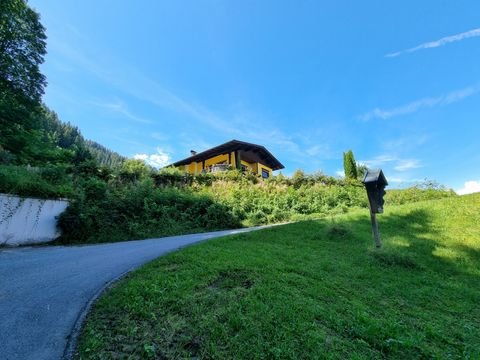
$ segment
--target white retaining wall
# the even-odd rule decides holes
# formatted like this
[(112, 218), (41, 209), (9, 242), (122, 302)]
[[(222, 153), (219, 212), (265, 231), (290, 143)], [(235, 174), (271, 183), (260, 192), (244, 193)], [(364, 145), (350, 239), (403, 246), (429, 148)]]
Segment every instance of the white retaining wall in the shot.
[(61, 214), (67, 207), (69, 203), (65, 200), (47, 200), (31, 198), (25, 198), (3, 194), (0, 194), (0, 245), (9, 245), (13, 246), (46, 242), (51, 241), (58, 237), (60, 233), (57, 228), (57, 216)]

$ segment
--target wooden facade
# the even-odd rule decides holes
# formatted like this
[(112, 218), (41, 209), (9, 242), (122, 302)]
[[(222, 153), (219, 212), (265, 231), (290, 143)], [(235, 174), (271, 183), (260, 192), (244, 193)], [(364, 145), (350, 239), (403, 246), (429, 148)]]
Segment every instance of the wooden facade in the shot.
[(283, 169), (285, 167), (263, 146), (236, 140), (233, 140), (223, 144), (199, 153), (192, 152), (192, 156), (174, 163), (171, 165), (181, 169), (191, 174), (222, 171), (228, 169), (238, 169), (244, 171), (250, 171), (264, 178), (268, 178), (272, 175), (272, 171)]

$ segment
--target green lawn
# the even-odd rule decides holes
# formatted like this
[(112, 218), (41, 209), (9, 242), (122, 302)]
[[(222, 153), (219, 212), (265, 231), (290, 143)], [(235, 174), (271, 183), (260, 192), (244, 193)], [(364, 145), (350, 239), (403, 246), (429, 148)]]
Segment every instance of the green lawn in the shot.
[(154, 261), (127, 277), (100, 299), (87, 322), (80, 341), (78, 359), (153, 358), (165, 359), (178, 358), (252, 359), (256, 358), (327, 359), (416, 359), (421, 358), (480, 359), (480, 194), (473, 195), (392, 207), (386, 206), (386, 212), (379, 219), (384, 248), (377, 251), (373, 245), (368, 213), (363, 211), (316, 221), (308, 221), (214, 240), (185, 249)]

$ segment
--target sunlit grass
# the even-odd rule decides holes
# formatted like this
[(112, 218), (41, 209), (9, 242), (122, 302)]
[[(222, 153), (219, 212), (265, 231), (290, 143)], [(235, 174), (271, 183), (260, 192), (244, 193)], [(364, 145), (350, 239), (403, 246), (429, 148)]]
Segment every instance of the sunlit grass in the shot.
[(202, 358), (235, 359), (271, 358), (379, 359), (383, 358), (406, 359), (429, 358), (464, 359), (480, 359), (480, 194), (385, 208), (387, 212), (379, 217), (383, 248), (376, 251), (372, 240), (368, 213), (361, 211), (317, 221), (308, 221), (215, 240), (185, 249), (154, 261), (128, 277), (102, 297), (87, 322), (79, 347), (79, 358), (90, 359), (117, 358)]

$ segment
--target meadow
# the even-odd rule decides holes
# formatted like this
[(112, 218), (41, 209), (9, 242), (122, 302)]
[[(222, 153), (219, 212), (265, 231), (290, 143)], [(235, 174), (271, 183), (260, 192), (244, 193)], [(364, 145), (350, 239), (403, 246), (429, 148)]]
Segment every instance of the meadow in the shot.
[(80, 340), (77, 359), (153, 358), (274, 359), (415, 359), (428, 358), (451, 359), (478, 359), (480, 355), (480, 194), (386, 206), (385, 214), (378, 217), (384, 246), (379, 250), (374, 248), (367, 209), (361, 209), (344, 214), (279, 226), (261, 231), (221, 238), (187, 248), (154, 261), (128, 276), (107, 292), (98, 302), (89, 317)]

